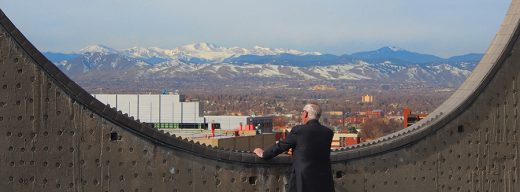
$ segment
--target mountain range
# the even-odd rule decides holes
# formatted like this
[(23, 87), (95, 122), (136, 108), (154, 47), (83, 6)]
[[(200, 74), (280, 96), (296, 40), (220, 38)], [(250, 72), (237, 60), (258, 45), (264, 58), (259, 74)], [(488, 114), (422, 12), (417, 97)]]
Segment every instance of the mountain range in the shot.
[(147, 48), (134, 47), (122, 50), (118, 50), (102, 45), (94, 45), (88, 46), (76, 52), (68, 53), (44, 52), (44, 55), (68, 75), (74, 79), (80, 79), (84, 80), (113, 78), (124, 79), (138, 78), (142, 79), (153, 78), (162, 78), (169, 79), (182, 78), (187, 79), (191, 78), (226, 79), (260, 78), (266, 80), (290, 79), (295, 80), (350, 80), (354, 81), (365, 80), (371, 80), (383, 82), (393, 81), (398, 82), (417, 82), (433, 84), (444, 86), (456, 86), (466, 79), (480, 59), (483, 54), (468, 54), (447, 58), (443, 58), (430, 54), (418, 53), (395, 47), (385, 47), (375, 50), (342, 55), (326, 54), (318, 52), (308, 52), (290, 49), (270, 48), (256, 46), (252, 48), (230, 47), (224, 47), (208, 43), (196, 43), (178, 47), (173, 49), (163, 49), (155, 47)]

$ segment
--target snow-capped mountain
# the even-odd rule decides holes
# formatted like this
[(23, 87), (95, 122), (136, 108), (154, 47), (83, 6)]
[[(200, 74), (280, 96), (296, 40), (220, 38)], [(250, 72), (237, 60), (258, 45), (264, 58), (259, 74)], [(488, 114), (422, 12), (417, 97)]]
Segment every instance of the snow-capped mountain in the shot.
[(98, 72), (109, 73), (116, 73), (120, 71), (133, 70), (138, 70), (151, 65), (141, 60), (134, 58), (129, 57), (119, 54), (110, 54), (103, 52), (87, 52), (78, 57), (71, 59), (61, 61), (57, 63), (58, 67), (65, 71), (68, 75), (80, 75)]
[(384, 47), (378, 50), (342, 55), (323, 54), (316, 52), (305, 52), (296, 50), (267, 48), (256, 46), (250, 49), (237, 47), (228, 48), (208, 43), (197, 43), (182, 46), (172, 49), (163, 49), (154, 47), (148, 48), (135, 47), (123, 50), (116, 50), (106, 46), (98, 45), (89, 46), (76, 53), (69, 54), (59, 53), (44, 53), (59, 67), (71, 77), (94, 78), (101, 79), (116, 76), (120, 79), (133, 78), (185, 78), (237, 79), (250, 78), (308, 80), (348, 80), (357, 81), (361, 80), (419, 82), (448, 85), (452, 86), (461, 83), (470, 73), (482, 56), (481, 54), (471, 54), (453, 57), (446, 59), (432, 55), (417, 53), (394, 47)]
[(319, 55), (322, 53), (316, 52), (305, 52), (296, 50), (276, 48), (276, 49), (255, 46), (251, 49), (236, 47), (232, 47), (228, 48), (209, 43), (196, 43), (185, 45), (172, 49), (163, 49), (155, 47), (144, 48), (135, 47), (121, 51), (128, 56), (145, 59), (154, 58), (159, 58), (173, 60), (177, 59), (189, 63), (214, 63), (221, 62), (225, 59), (232, 57), (237, 57), (243, 55), (275, 55), (287, 53), (287, 54), (300, 55)]
[(120, 52), (116, 50), (107, 46), (98, 44), (96, 45), (91, 45), (81, 49), (77, 52), (82, 54), (89, 53), (94, 53), (111, 54), (117, 54)]

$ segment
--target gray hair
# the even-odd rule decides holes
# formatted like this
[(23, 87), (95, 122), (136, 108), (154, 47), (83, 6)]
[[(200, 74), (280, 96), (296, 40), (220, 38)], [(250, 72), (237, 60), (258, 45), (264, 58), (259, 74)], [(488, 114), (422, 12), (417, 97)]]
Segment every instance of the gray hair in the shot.
[(309, 119), (314, 119), (318, 120), (320, 117), (322, 112), (320, 106), (318, 104), (310, 103), (306, 105), (305, 105), (303, 109), (305, 111), (307, 111)]

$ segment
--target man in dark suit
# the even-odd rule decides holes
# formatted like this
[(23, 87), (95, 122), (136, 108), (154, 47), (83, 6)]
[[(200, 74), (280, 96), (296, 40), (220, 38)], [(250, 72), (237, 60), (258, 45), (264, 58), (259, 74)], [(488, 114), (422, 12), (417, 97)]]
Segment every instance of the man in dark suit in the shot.
[(304, 125), (299, 125), (292, 128), (286, 139), (279, 142), (269, 149), (265, 150), (258, 148), (254, 149), (255, 154), (264, 160), (268, 160), (292, 148), (292, 160), (293, 162), (291, 178), (289, 182), (290, 191), (299, 192), (329, 192), (334, 191), (334, 186), (331, 169), (330, 159), (331, 145), (333, 134), (332, 130), (320, 124), (318, 120), (321, 114), (321, 108), (316, 104), (307, 104), (303, 109), (301, 116), (301, 121)]

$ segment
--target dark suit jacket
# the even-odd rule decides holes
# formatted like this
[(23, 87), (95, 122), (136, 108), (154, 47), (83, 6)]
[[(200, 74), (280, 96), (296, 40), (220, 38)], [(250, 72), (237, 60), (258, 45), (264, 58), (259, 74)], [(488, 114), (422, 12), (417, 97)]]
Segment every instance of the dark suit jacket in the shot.
[(327, 192), (334, 191), (330, 160), (331, 144), (333, 136), (333, 130), (321, 125), (318, 120), (310, 120), (304, 125), (295, 126), (287, 136), (286, 139), (279, 142), (269, 149), (265, 150), (262, 157), (264, 160), (268, 160), (293, 147), (293, 153), (292, 157), (293, 165), (293, 174), (291, 180), (290, 186), (296, 187), (296, 191), (293, 187), (290, 191), (305, 192)]

